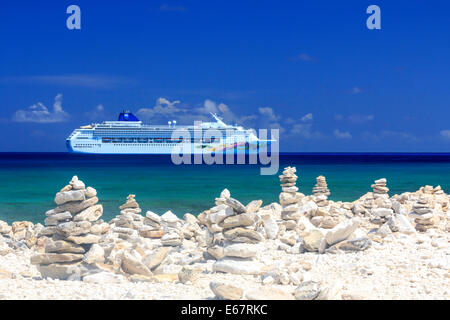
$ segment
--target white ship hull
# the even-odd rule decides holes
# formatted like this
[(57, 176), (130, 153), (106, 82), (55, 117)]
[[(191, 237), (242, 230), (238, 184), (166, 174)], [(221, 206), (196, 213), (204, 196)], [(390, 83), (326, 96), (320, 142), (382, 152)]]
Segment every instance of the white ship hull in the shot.
[(252, 129), (247, 129), (237, 126), (226, 125), (215, 114), (216, 122), (197, 123), (193, 126), (176, 127), (171, 125), (165, 126), (155, 126), (145, 125), (130, 112), (123, 111), (120, 115), (118, 121), (108, 121), (98, 124), (93, 124), (75, 129), (66, 141), (68, 151), (76, 153), (111, 154), (211, 154), (226, 153), (238, 154), (243, 153), (248, 154), (257, 153), (261, 150), (267, 148), (270, 141), (258, 139), (254, 134)]
[(222, 145), (218, 144), (211, 144), (207, 147), (201, 144), (188, 144), (183, 146), (177, 145), (157, 145), (135, 143), (131, 144), (113, 143), (102, 143), (102, 141), (88, 140), (84, 140), (82, 144), (73, 144), (71, 140), (67, 140), (67, 146), (69, 151), (75, 153), (109, 154), (170, 154), (178, 152), (185, 154), (209, 154), (223, 152), (224, 154), (231, 153), (257, 153), (261, 150), (267, 148), (267, 144), (257, 143), (242, 144), (224, 149)]

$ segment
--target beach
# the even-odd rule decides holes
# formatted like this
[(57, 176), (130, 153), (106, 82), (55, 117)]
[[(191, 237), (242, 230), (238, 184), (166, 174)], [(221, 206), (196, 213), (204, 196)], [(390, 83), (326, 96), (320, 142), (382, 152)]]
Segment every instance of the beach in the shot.
[(244, 300), (277, 299), (292, 300), (429, 299), (448, 299), (450, 287), (449, 269), (450, 237), (450, 200), (447, 190), (437, 185), (424, 185), (406, 192), (392, 194), (389, 179), (379, 176), (367, 185), (367, 191), (359, 197), (345, 201), (337, 200), (326, 176), (316, 176), (312, 190), (303, 194), (302, 177), (294, 166), (286, 166), (276, 178), (277, 200), (268, 204), (256, 197), (247, 202), (234, 195), (231, 189), (223, 188), (208, 203), (208, 208), (196, 214), (187, 213), (180, 217), (169, 210), (161, 214), (143, 207), (137, 195), (129, 194), (118, 200), (121, 204), (112, 220), (103, 216), (102, 196), (99, 190), (81, 176), (70, 177), (54, 191), (49, 200), (51, 207), (40, 216), (40, 222), (18, 221), (12, 223), (0, 222), (0, 299), (221, 299)]

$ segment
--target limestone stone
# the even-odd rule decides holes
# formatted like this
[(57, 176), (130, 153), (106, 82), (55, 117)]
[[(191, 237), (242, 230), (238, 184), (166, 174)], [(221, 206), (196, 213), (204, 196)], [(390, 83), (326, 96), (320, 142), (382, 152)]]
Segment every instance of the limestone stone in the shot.
[(184, 266), (178, 274), (178, 279), (181, 283), (185, 284), (189, 282), (194, 283), (197, 281), (202, 271), (200, 268), (196, 268), (191, 266)]
[(78, 245), (74, 243), (62, 240), (59, 240), (55, 241), (50, 241), (46, 244), (45, 248), (45, 252), (48, 253), (76, 253), (81, 254), (85, 253), (85, 249), (80, 245)]
[(127, 252), (124, 252), (121, 263), (121, 267), (124, 272), (129, 274), (131, 275), (138, 274), (146, 276), (152, 276), (152, 272), (149, 270), (147, 266)]
[(163, 245), (172, 246), (178, 246), (182, 244), (182, 240), (179, 234), (172, 232), (173, 233), (168, 233), (163, 235), (161, 238), (161, 242)]
[(156, 249), (155, 250), (155, 251), (145, 257), (143, 262), (147, 267), (150, 271), (158, 267), (164, 260), (167, 256), (171, 249), (170, 247), (160, 247)]
[(232, 241), (239, 242), (254, 243), (262, 241), (262, 236), (257, 232), (253, 230), (240, 227), (235, 228), (226, 230), (223, 234), (226, 239)]
[(87, 208), (81, 212), (74, 216), (73, 221), (89, 221), (91, 222), (96, 220), (102, 215), (103, 211), (103, 206), (99, 204), (100, 205), (95, 205), (88, 208)]
[(214, 245), (216, 246), (209, 247), (207, 248), (207, 252), (213, 257), (217, 260), (223, 258), (224, 256), (224, 249), (222, 246)]
[(46, 265), (54, 263), (59, 263), (74, 262), (82, 260), (83, 256), (82, 254), (64, 253), (40, 253), (42, 254), (37, 254), (33, 256), (32, 256), (30, 260), (31, 264)]
[(91, 226), (92, 226), (90, 222), (86, 221), (72, 222), (74, 221), (67, 221), (69, 222), (64, 222), (57, 225), (56, 229), (57, 233), (61, 234), (61, 235), (66, 237), (69, 236), (78, 236), (83, 234), (87, 234), (90, 230)]
[(96, 197), (92, 197), (85, 200), (80, 201), (68, 202), (62, 205), (57, 207), (54, 209), (52, 214), (50, 214), (46, 213), (47, 216), (52, 216), (53, 214), (68, 211), (73, 215), (77, 214), (85, 209), (98, 203), (98, 198)]
[(319, 282), (311, 281), (306, 281), (302, 283), (295, 289), (295, 291), (294, 295), (296, 300), (315, 300), (319, 295), (321, 291), (320, 284)]
[(97, 263), (103, 263), (105, 260), (105, 252), (103, 248), (99, 245), (97, 244), (93, 244), (88, 252), (84, 255), (83, 260), (83, 262), (90, 264)]
[(173, 213), (169, 210), (161, 216), (161, 221), (170, 225), (174, 225), (181, 220)]
[(64, 280), (68, 279), (72, 275), (80, 273), (80, 263), (76, 263), (62, 264), (54, 263), (47, 265), (38, 265), (37, 267), (43, 279), (44, 278), (48, 278)]
[(89, 274), (83, 277), (83, 282), (95, 284), (119, 284), (124, 282), (124, 278), (122, 275), (116, 274), (109, 272), (103, 271), (101, 272), (96, 273), (92, 274)]
[(225, 203), (231, 207), (237, 214), (246, 212), (246, 209), (244, 205), (237, 200), (233, 198), (230, 197), (226, 199)]
[(389, 226), (392, 232), (398, 232), (408, 234), (412, 234), (416, 232), (413, 226), (405, 215), (400, 214), (396, 214), (398, 215), (391, 216), (388, 221), (387, 223)]
[(245, 208), (247, 213), (253, 213), (257, 212), (260, 208), (263, 202), (262, 200), (254, 200), (247, 204), (247, 206)]
[(220, 223), (229, 217), (230, 217), (236, 214), (235, 213), (231, 207), (222, 206), (224, 208), (218, 211), (211, 211), (210, 215), (209, 216), (209, 221), (213, 224), (218, 224)]
[(277, 237), (279, 230), (279, 228), (275, 218), (271, 217), (268, 217), (264, 222), (264, 228), (268, 239), (274, 239)]
[(227, 189), (225, 189), (221, 192), (220, 197), (221, 198), (226, 199), (230, 198), (230, 191)]
[(323, 233), (319, 230), (312, 230), (308, 235), (303, 238), (303, 245), (306, 250), (312, 252), (318, 251), (321, 242), (324, 237)]
[(97, 243), (100, 241), (101, 237), (97, 235), (89, 234), (81, 236), (70, 236), (65, 239), (68, 241), (70, 241), (76, 244), (92, 244)]
[(224, 219), (222, 224), (220, 225), (225, 229), (226, 229), (238, 227), (244, 227), (253, 225), (255, 222), (255, 214), (251, 213), (243, 213), (245, 214), (240, 214), (228, 217)]
[(356, 218), (353, 218), (353, 219), (341, 222), (341, 223), (334, 228), (329, 230), (326, 234), (324, 238), (328, 246), (329, 245), (330, 246), (346, 239), (357, 229), (360, 224), (360, 220)]
[(281, 289), (272, 287), (263, 287), (265, 288), (261, 288), (250, 290), (246, 292), (245, 297), (249, 300), (294, 300), (294, 298), (292, 294)]
[(237, 243), (233, 243), (224, 247), (224, 256), (230, 257), (249, 258), (254, 257), (257, 255), (258, 249), (260, 249), (261, 248), (257, 245), (253, 244)]
[(67, 202), (74, 201), (85, 200), (85, 195), (83, 191), (81, 190), (72, 190), (70, 191), (62, 192), (58, 192), (56, 195), (54, 200), (57, 205), (61, 205)]
[(147, 211), (146, 213), (146, 217), (151, 220), (159, 224), (161, 223), (161, 216), (160, 216), (157, 214), (151, 211)]
[(258, 275), (262, 273), (263, 267), (264, 265), (258, 261), (229, 257), (225, 257), (215, 262), (212, 267), (213, 272), (221, 272), (235, 274), (249, 274)]
[(48, 226), (55, 226), (61, 221), (66, 221), (72, 218), (72, 216), (70, 212), (68, 211), (64, 211), (66, 212), (57, 213), (46, 218), (45, 221), (45, 225)]
[(365, 250), (370, 247), (370, 246), (372, 242), (369, 238), (365, 237), (362, 238), (349, 240), (345, 240), (334, 245), (327, 249), (326, 248), (326, 252), (330, 252), (349, 251), (361, 251)]
[(85, 191), (85, 195), (87, 198), (91, 198), (96, 196), (97, 194), (97, 193), (96, 189), (95, 189), (91, 187), (87, 187)]
[(163, 237), (164, 233), (165, 232), (161, 229), (150, 229), (142, 228), (139, 230), (139, 234), (143, 237), (148, 238), (159, 238)]
[(75, 180), (77, 181), (73, 181), (73, 182), (72, 184), (71, 182), (72, 190), (83, 190), (85, 189), (85, 185), (83, 181), (79, 180)]
[(218, 299), (229, 300), (240, 300), (243, 296), (243, 290), (240, 288), (235, 286), (217, 282), (211, 282), (210, 284), (210, 288), (215, 295)]

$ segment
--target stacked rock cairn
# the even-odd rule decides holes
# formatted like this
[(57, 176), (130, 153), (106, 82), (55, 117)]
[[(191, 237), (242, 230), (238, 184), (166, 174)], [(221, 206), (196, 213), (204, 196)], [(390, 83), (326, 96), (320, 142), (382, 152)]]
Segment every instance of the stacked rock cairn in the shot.
[(375, 180), (373, 185), (372, 183), (371, 187), (373, 188), (373, 199), (382, 198), (386, 199), (389, 198), (388, 192), (389, 190), (386, 185), (387, 181), (385, 178), (383, 178), (381, 179)]
[(415, 225), (416, 230), (421, 232), (425, 232), (434, 226), (435, 222), (433, 211), (433, 209), (429, 207), (428, 199), (422, 195), (413, 206), (411, 215), (415, 218), (416, 227)]
[(316, 203), (318, 207), (324, 207), (328, 205), (328, 197), (330, 194), (325, 177), (323, 176), (318, 176), (316, 179), (316, 184), (312, 190), (314, 198), (313, 198)]
[(280, 203), (282, 207), (281, 218), (285, 221), (284, 225), (287, 230), (293, 229), (297, 226), (297, 222), (300, 218), (299, 209), (299, 204), (298, 204), (301, 199), (301, 194), (297, 192), (298, 188), (296, 185), (297, 178), (296, 171), (296, 167), (286, 167), (283, 172), (283, 174), (279, 176), (281, 184), (282, 190), (279, 196)]
[(316, 179), (316, 184), (312, 190), (313, 194), (313, 200), (316, 204), (319, 210), (313, 211), (314, 215), (311, 219), (312, 224), (316, 226), (321, 228), (330, 229), (336, 226), (342, 219), (343, 214), (341, 213), (340, 209), (333, 205), (328, 200), (328, 196), (331, 194), (324, 176), (318, 176)]
[(143, 225), (144, 217), (138, 213), (142, 212), (139, 205), (135, 199), (135, 194), (130, 194), (127, 198), (126, 202), (118, 208), (121, 210), (119, 215), (110, 222), (114, 224), (112, 231), (117, 234), (120, 239), (127, 240), (134, 237), (134, 238), (138, 236), (139, 232)]
[(164, 232), (161, 225), (161, 216), (151, 211), (147, 211), (146, 213), (146, 217), (144, 219), (144, 224), (141, 228), (140, 230), (140, 234), (142, 237), (149, 238), (156, 238), (154, 239), (161, 238), (164, 234)]
[(180, 246), (182, 243), (184, 238), (182, 230), (182, 220), (180, 219), (173, 213), (169, 210), (161, 216), (161, 224), (164, 234), (161, 238), (161, 243), (165, 246)]
[(261, 265), (256, 258), (258, 245), (263, 239), (262, 235), (255, 230), (258, 221), (256, 213), (262, 202), (257, 203), (253, 202), (246, 207), (239, 201), (231, 197), (229, 192), (226, 188), (221, 194), (220, 197), (215, 199), (216, 206), (200, 214), (198, 220), (207, 227), (206, 241), (208, 254), (217, 260), (213, 265), (213, 272), (219, 272), (239, 274), (258, 274), (261, 269)]
[(58, 207), (46, 212), (45, 227), (40, 233), (39, 237), (47, 237), (44, 248), (46, 252), (37, 254), (31, 257), (31, 263), (37, 266), (43, 278), (76, 279), (87, 273), (92, 265), (104, 262), (104, 254), (97, 254), (103, 250), (97, 243), (110, 229), (109, 224), (99, 219), (103, 212), (103, 206), (98, 204), (97, 191), (91, 187), (85, 188), (85, 184), (74, 175), (69, 184), (56, 194), (54, 201)]
[(372, 195), (373, 199), (368, 199), (364, 202), (364, 206), (369, 209), (371, 217), (370, 221), (375, 224), (382, 225), (387, 222), (390, 217), (394, 214), (392, 207), (392, 203), (388, 194), (389, 188), (386, 186), (388, 181), (384, 178), (380, 178), (382, 179), (375, 180), (371, 186), (373, 189)]

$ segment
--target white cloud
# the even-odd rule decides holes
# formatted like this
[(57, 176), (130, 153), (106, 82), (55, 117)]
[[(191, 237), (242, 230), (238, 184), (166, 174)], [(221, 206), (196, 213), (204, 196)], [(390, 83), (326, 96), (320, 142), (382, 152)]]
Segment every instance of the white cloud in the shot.
[(101, 104), (99, 104), (92, 110), (88, 112), (85, 112), (84, 114), (87, 118), (91, 120), (95, 120), (102, 121), (107, 119), (110, 115), (105, 109), (103, 105)]
[(153, 108), (142, 108), (137, 111), (137, 115), (142, 117), (151, 119), (157, 116), (161, 116), (166, 117), (171, 116), (175, 116), (180, 113), (185, 113), (186, 110), (179, 108), (175, 106), (181, 102), (177, 100), (172, 102), (165, 98), (161, 97), (157, 99), (156, 104)]
[(160, 9), (160, 11), (174, 12), (178, 12), (187, 11), (187, 7), (181, 6), (175, 6), (166, 4), (162, 4), (159, 9)]
[(377, 134), (373, 133), (367, 131), (363, 132), (362, 137), (364, 140), (381, 141), (387, 139), (394, 140), (398, 140), (408, 142), (416, 142), (422, 140), (411, 134), (406, 132), (387, 130), (382, 130), (381, 132)]
[(205, 114), (213, 113), (217, 113), (218, 111), (218, 109), (215, 102), (211, 100), (207, 99), (204, 101), (203, 108), (198, 108), (197, 110), (201, 113), (207, 113)]
[(14, 83), (37, 84), (52, 85), (72, 87), (83, 87), (101, 89), (107, 89), (116, 87), (120, 85), (134, 83), (134, 80), (124, 77), (88, 74), (71, 74), (67, 75), (37, 75), (31, 76), (9, 77), (0, 78), (0, 82)]
[(381, 132), (381, 136), (384, 138), (391, 138), (404, 140), (417, 141), (418, 139), (413, 135), (409, 133), (405, 132), (395, 131), (388, 130), (384, 130), (382, 131)]
[(442, 130), (441, 129), (440, 134), (443, 138), (448, 139), (450, 140), (450, 130)]
[(357, 86), (354, 86), (352, 89), (352, 93), (355, 94), (359, 94), (364, 92), (365, 91), (361, 88)]
[(53, 106), (53, 112), (49, 111), (49, 110), (43, 103), (39, 102), (31, 106), (25, 110), (17, 110), (13, 116), (12, 120), (16, 122), (24, 122), (47, 123), (53, 123), (64, 122), (69, 119), (69, 114), (63, 110), (62, 106), (62, 102), (63, 94), (57, 94)]
[(310, 55), (305, 53), (302, 53), (297, 56), (298, 59), (306, 62), (316, 62), (317, 60), (318, 59)]
[(334, 129), (334, 136), (339, 139), (351, 139), (352, 137), (352, 136), (348, 131), (342, 132), (340, 130), (336, 129), (335, 131)]
[(258, 108), (259, 113), (267, 119), (268, 121), (273, 122), (279, 121), (281, 117), (276, 115), (273, 109), (269, 107), (260, 107), (262, 108)]
[(348, 115), (348, 120), (353, 123), (363, 123), (368, 122), (374, 120), (374, 115), (371, 114), (367, 115), (354, 114), (349, 116)]
[(301, 118), (301, 121), (306, 122), (311, 121), (313, 120), (313, 116), (312, 113), (309, 113), (305, 115)]
[(375, 118), (373, 114), (363, 115), (365, 114), (353, 114), (346, 116), (340, 114), (336, 114), (333, 118), (337, 121), (346, 120), (352, 123), (357, 124), (365, 123), (371, 121), (373, 121)]

